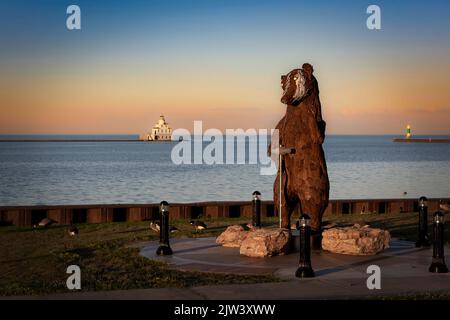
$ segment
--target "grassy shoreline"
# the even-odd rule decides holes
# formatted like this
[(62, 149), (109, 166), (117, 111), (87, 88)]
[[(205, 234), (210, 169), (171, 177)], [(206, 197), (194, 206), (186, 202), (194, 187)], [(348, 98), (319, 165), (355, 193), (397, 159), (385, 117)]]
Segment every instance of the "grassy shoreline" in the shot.
[[(19, 295), (33, 295), (66, 292), (67, 266), (74, 264), (80, 266), (82, 273), (82, 291), (90, 291), (147, 288), (170, 287), (185, 287), (207, 285), (276, 282), (281, 280), (271, 275), (234, 275), (193, 272), (184, 272), (170, 269), (165, 263), (150, 260), (140, 256), (138, 247), (133, 249), (132, 245), (144, 241), (158, 240), (158, 234), (149, 228), (149, 222), (125, 222), (121, 223), (89, 224), (79, 224), (80, 235), (73, 238), (68, 235), (66, 226), (55, 226), (41, 229), (10, 227), (0, 227), (0, 296)], [(180, 230), (175, 237), (193, 237), (216, 236), (231, 223), (244, 222), (244, 220), (229, 219), (218, 221), (207, 221), (210, 227), (207, 232), (200, 233), (194, 232), (192, 227), (184, 221), (172, 221)]]
[[(148, 288), (169, 287), (179, 288), (204, 285), (238, 284), (251, 283), (277, 282), (282, 280), (272, 275), (243, 275), (188, 272), (170, 269), (166, 264), (141, 257), (135, 245), (143, 241), (158, 240), (158, 234), (149, 228), (149, 222), (122, 222), (124, 223), (79, 224), (80, 236), (73, 238), (67, 234), (67, 226), (57, 226), (41, 229), (10, 227), (0, 227), (0, 296), (21, 295), (34, 295), (66, 292), (67, 266), (75, 264), (82, 268), (82, 291), (91, 291)], [(327, 222), (352, 223), (366, 224), (389, 230), (394, 237), (415, 241), (417, 232), (417, 213), (382, 215), (350, 215), (328, 216), (323, 219)], [(243, 218), (204, 220), (208, 225), (208, 231), (197, 233), (185, 220), (171, 221), (180, 231), (174, 237), (196, 237), (217, 236), (229, 225), (239, 223), (247, 223), (248, 219)], [(262, 220), (265, 226), (277, 226), (277, 217)], [(446, 239), (450, 239), (450, 229), (447, 223)]]

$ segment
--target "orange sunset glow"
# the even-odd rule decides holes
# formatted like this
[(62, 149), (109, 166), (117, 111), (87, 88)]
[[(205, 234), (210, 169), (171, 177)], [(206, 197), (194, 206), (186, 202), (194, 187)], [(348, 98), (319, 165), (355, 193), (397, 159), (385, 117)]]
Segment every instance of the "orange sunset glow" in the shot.
[[(416, 35), (416, 39), (405, 38), (405, 24), (387, 20), (385, 29), (377, 33), (372, 33), (351, 19), (346, 23), (339, 24), (331, 33), (329, 22), (317, 23), (313, 33), (306, 32), (302, 21), (295, 22), (298, 28), (296, 36), (300, 41), (285, 43), (288, 37), (280, 32), (291, 23), (275, 13), (269, 25), (252, 20), (271, 14), (255, 10), (253, 18), (248, 18), (259, 27), (250, 29), (250, 22), (238, 20), (236, 27), (222, 25), (231, 18), (225, 14), (215, 18), (223, 24), (212, 24), (211, 30), (194, 27), (188, 30), (176, 27), (149, 31), (133, 29), (132, 19), (126, 19), (125, 26), (113, 28), (104, 36), (96, 25), (77, 34), (62, 30), (50, 23), (37, 30), (27, 32), (35, 34), (33, 47), (18, 54), (12, 48), (2, 54), (1, 94), (0, 101), (0, 134), (140, 134), (145, 132), (162, 112), (174, 128), (192, 128), (193, 120), (203, 120), (205, 128), (273, 128), (285, 108), (280, 102), (280, 76), (305, 62), (313, 63), (320, 86), (323, 111), (329, 134), (401, 134), (406, 124), (410, 123), (416, 134), (450, 134), (450, 63), (448, 59), (448, 44), (428, 39), (433, 30), (429, 25)], [(21, 42), (27, 48), (27, 38), (23, 36), (13, 42)], [(51, 38), (46, 34), (47, 29), (55, 33)], [(198, 14), (206, 25), (209, 19)], [(239, 19), (230, 8), (233, 19)], [(448, 33), (440, 36), (448, 38)]]

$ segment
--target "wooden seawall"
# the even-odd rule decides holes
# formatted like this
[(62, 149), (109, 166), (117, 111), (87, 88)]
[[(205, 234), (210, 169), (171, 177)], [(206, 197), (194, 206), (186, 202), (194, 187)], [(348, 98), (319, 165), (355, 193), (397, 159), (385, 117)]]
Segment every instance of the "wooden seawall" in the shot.
[[(110, 204), (100, 205), (95, 205), (28, 206), (0, 207), (0, 225), (32, 226), (47, 217), (56, 221), (60, 224), (69, 224), (71, 220), (75, 223), (97, 223), (150, 220), (159, 218), (159, 204)], [(170, 219), (183, 219), (187, 220), (199, 218), (248, 217), (252, 216), (252, 206), (250, 201), (242, 202), (212, 202), (190, 203), (170, 203)], [(358, 214), (367, 213), (386, 214), (418, 211), (418, 199), (371, 199), (369, 200), (331, 200), (324, 215), (341, 214)], [(262, 201), (262, 217), (272, 217), (278, 214), (273, 201)], [(431, 214), (439, 209), (439, 200), (450, 204), (450, 198), (447, 199), (428, 199), (428, 209)]]

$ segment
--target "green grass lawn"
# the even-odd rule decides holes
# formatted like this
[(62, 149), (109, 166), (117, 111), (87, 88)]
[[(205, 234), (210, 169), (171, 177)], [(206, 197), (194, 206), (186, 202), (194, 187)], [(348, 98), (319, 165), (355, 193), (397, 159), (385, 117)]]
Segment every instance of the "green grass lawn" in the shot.
[[(169, 287), (184, 287), (217, 284), (232, 284), (281, 281), (272, 275), (260, 275), (256, 276), (191, 272), (185, 272), (169, 269), (166, 264), (144, 258), (139, 255), (139, 249), (129, 246), (144, 241), (159, 239), (159, 234), (149, 229), (149, 222), (125, 222), (123, 223), (88, 224), (78, 224), (80, 235), (73, 238), (68, 235), (68, 226), (54, 226), (42, 229), (7, 227), (0, 227), (0, 295), (23, 295), (66, 292), (67, 266), (74, 264), (80, 266), (82, 273), (82, 291)], [(208, 225), (208, 231), (198, 233), (185, 221), (172, 221), (180, 230), (175, 237), (195, 237), (216, 236), (230, 224), (248, 222), (245, 220), (233, 219), (205, 220)]]
[[(141, 257), (138, 253), (139, 249), (130, 246), (140, 242), (158, 239), (158, 234), (149, 228), (149, 222), (126, 222), (122, 223), (90, 224), (79, 224), (80, 235), (74, 238), (68, 235), (66, 226), (55, 226), (41, 229), (8, 227), (0, 227), (0, 295), (24, 295), (67, 292), (66, 281), (68, 276), (65, 272), (68, 265), (75, 264), (82, 268), (82, 291), (169, 287), (184, 287), (217, 284), (232, 284), (282, 281), (271, 275), (262, 275), (254, 276), (244, 275), (186, 272), (170, 269), (166, 264)], [(328, 216), (323, 219), (328, 222), (359, 223), (390, 230), (393, 237), (416, 241), (417, 227), (417, 213), (404, 214)], [(208, 226), (208, 231), (196, 233), (186, 221), (171, 221), (180, 231), (174, 237), (196, 237), (217, 236), (229, 225), (239, 223), (247, 223), (249, 219), (204, 219)], [(277, 226), (277, 217), (263, 220), (264, 226)], [(446, 227), (446, 239), (450, 239), (450, 228)]]

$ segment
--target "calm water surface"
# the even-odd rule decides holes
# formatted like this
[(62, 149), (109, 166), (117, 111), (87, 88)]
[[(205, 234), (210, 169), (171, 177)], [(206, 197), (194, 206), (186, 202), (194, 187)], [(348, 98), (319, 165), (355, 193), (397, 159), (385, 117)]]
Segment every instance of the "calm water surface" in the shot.
[[(174, 165), (170, 157), (172, 148), (177, 143), (105, 142), (33, 142), (29, 143), (7, 142), (0, 144), (0, 205), (76, 204), (131, 203), (155, 203), (164, 199), (170, 202), (183, 202), (237, 200), (249, 200), (254, 189), (261, 191), (264, 199), (272, 199), (272, 187), (275, 176), (261, 176), (258, 165)], [(450, 197), (450, 143), (392, 143), (393, 136), (328, 136), (324, 145), (331, 185), (331, 199), (381, 198), (416, 198), (422, 195), (430, 197)], [(121, 136), (127, 140), (131, 136)], [(56, 138), (48, 136), (40, 138)]]

